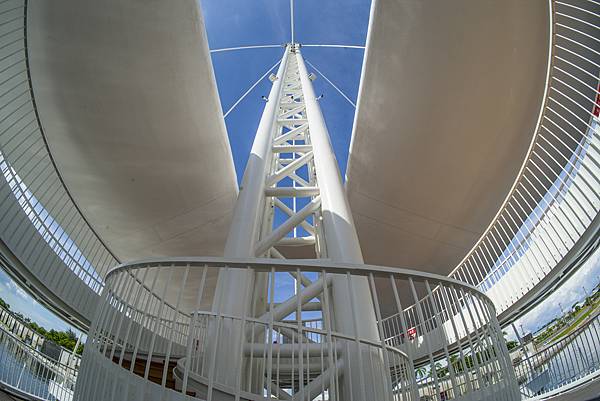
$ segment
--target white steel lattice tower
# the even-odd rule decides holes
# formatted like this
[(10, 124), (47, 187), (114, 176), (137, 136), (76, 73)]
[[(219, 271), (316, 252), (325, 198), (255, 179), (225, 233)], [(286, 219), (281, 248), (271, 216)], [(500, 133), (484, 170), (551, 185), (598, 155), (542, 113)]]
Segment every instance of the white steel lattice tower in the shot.
[[(308, 73), (298, 45), (289, 43), (286, 47), (276, 76), (270, 76), (273, 83), (256, 135), (242, 183), (225, 249), (225, 257), (240, 258), (265, 257), (284, 258), (276, 247), (292, 247), (317, 258), (327, 258), (334, 262), (362, 264), (363, 260), (357, 236), (328, 132)], [(321, 278), (310, 279), (299, 272), (291, 272), (297, 280), (296, 290), (303, 286), (302, 299), (292, 296), (271, 310), (267, 310), (269, 291), (267, 274), (225, 269), (219, 275), (213, 308), (216, 313), (237, 316), (254, 316), (266, 321), (279, 321), (294, 313), (300, 327), (305, 304), (315, 298), (328, 297), (330, 308), (321, 312), (331, 324), (331, 329), (347, 335), (379, 341), (375, 311), (367, 279), (359, 276), (331, 275), (325, 286)], [(352, 351), (345, 353), (338, 363), (336, 373), (344, 372), (338, 394), (351, 394), (364, 400), (373, 394), (365, 394), (365, 388), (373, 388), (365, 375), (359, 374), (362, 358), (381, 358)], [(217, 380), (226, 382), (237, 373), (230, 370), (240, 358), (240, 349), (222, 344), (212, 362)], [(232, 323), (222, 328), (232, 338), (243, 337), (240, 327)], [(255, 391), (261, 391), (260, 377), (249, 377), (244, 384)], [(320, 379), (310, 383), (321, 383), (315, 393), (320, 392), (324, 381), (334, 382), (330, 372), (320, 372)], [(296, 390), (310, 399), (311, 384)], [(252, 282), (253, 293), (249, 294), (245, 291), (248, 281)], [(312, 245), (315, 251), (306, 252)], [(279, 214), (286, 217), (282, 223)]]
[[(414, 401), (433, 395), (434, 399), (479, 400), (491, 399), (514, 400), (521, 398), (506, 346), (490, 300), (471, 286), (433, 274), (404, 269), (365, 265), (325, 123), (298, 45), (287, 44), (276, 75), (270, 77), (273, 84), (261, 118), (236, 205), (223, 258), (184, 257), (138, 261), (116, 267), (107, 277), (105, 290), (86, 347), (86, 354), (74, 398), (79, 401), (101, 400), (182, 401), (195, 397), (204, 401), (277, 400), (359, 401), (374, 400)], [(427, 382), (417, 380), (417, 370), (428, 366), (431, 373)], [(447, 369), (437, 361), (446, 361)]]

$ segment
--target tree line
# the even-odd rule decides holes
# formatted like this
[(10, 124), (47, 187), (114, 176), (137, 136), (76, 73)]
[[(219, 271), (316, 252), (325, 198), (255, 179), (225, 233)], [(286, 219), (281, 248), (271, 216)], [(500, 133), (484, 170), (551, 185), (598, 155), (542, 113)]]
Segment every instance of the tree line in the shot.
[[(9, 311), (31, 329), (46, 339), (69, 350), (73, 350), (77, 343), (77, 335), (70, 329), (65, 330), (67, 331), (48, 330), (20, 313), (10, 309), (10, 305), (1, 298), (0, 299), (0, 306)], [(83, 344), (79, 344), (76, 350), (77, 354), (81, 355), (84, 347)]]

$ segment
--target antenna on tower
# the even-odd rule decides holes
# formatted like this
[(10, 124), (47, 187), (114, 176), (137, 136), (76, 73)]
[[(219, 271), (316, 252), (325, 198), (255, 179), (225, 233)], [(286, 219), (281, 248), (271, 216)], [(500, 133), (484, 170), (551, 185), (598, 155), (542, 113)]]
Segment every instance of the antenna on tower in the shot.
[(290, 0), (290, 13), (291, 33), (291, 42), (292, 46), (295, 42), (294, 35), (294, 0)]

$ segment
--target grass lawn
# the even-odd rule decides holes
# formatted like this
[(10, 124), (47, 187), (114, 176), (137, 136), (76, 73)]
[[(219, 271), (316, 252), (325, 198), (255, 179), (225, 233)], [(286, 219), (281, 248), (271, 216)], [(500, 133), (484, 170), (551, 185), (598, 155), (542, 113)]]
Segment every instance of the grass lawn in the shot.
[(553, 342), (557, 341), (563, 337), (574, 331), (585, 318), (590, 315), (591, 312), (596, 310), (597, 305), (593, 305), (585, 310), (578, 318), (556, 337), (553, 340)]

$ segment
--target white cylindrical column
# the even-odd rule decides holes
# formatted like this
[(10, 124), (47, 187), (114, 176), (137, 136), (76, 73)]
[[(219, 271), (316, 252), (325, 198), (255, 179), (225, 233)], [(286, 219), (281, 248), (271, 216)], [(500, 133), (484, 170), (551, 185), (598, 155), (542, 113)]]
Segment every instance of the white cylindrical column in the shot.
[[(359, 264), (363, 264), (363, 258), (350, 209), (345, 194), (337, 161), (330, 142), (329, 134), (304, 63), (301, 53), (297, 49), (296, 56), (309, 126), (310, 138), (313, 145), (314, 160), (318, 184), (320, 189), (322, 206), (323, 225), (328, 255), (333, 261)], [(354, 302), (350, 301), (345, 277), (340, 277), (333, 280), (333, 300), (336, 328), (345, 334), (354, 334), (352, 304), (354, 303), (354, 314), (360, 318), (359, 333), (361, 337), (375, 340), (379, 340), (374, 309), (367, 279), (355, 277), (352, 283)]]
[[(289, 48), (286, 47), (277, 72), (277, 79), (274, 81), (257, 130), (255, 138), (243, 177), (227, 239), (224, 252), (224, 257), (243, 258), (250, 258), (254, 257), (264, 202), (265, 179), (271, 156), (272, 137), (276, 123), (278, 102), (281, 92), (288, 58)], [(246, 301), (239, 298), (243, 293), (248, 278), (246, 272), (240, 271), (222, 271), (219, 275), (215, 295), (214, 311), (240, 316), (246, 306)]]
[[(289, 52), (289, 45), (285, 50), (274, 81), (258, 127), (255, 138), (243, 177), (227, 239), (224, 252), (225, 257), (238, 258), (254, 258), (265, 199), (265, 178), (271, 162), (272, 139), (276, 125), (279, 100), (281, 94)], [(242, 351), (239, 347), (242, 330), (239, 320), (231, 320), (223, 319), (219, 326), (214, 323), (209, 330), (215, 344), (208, 349), (216, 348), (215, 356), (209, 355), (204, 359), (205, 366), (214, 366), (214, 372), (211, 372), (216, 382), (229, 385), (235, 384), (239, 374), (238, 369), (244, 370), (244, 362), (240, 367), (240, 355)], [(255, 276), (253, 272), (237, 269), (223, 270), (218, 275), (212, 310), (217, 316), (226, 315), (239, 317), (251, 315), (251, 299), (254, 292)]]
[(289, 45), (285, 50), (277, 72), (277, 79), (274, 81), (259, 124), (244, 174), (227, 239), (224, 253), (226, 257), (253, 257), (260, 219), (260, 215), (263, 210), (265, 179), (270, 161), (273, 133), (277, 116), (278, 106), (286, 69), (289, 50)]
[[(328, 257), (335, 262), (362, 264), (363, 260), (358, 238), (343, 186), (338, 164), (330, 142), (329, 134), (304, 63), (301, 53), (297, 48), (296, 56), (308, 121), (310, 139), (313, 146), (314, 161), (318, 185), (320, 189), (324, 233)], [(379, 337), (375, 310), (367, 277), (332, 275), (332, 308), (335, 330), (358, 338), (379, 341)], [(352, 343), (350, 350), (343, 355), (346, 371), (342, 378), (341, 399), (367, 400), (376, 398), (385, 392), (370, 370), (378, 366), (375, 370), (385, 371), (384, 362), (379, 354), (373, 353), (372, 349), (365, 349), (356, 343)]]

